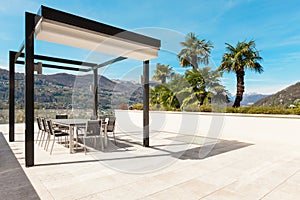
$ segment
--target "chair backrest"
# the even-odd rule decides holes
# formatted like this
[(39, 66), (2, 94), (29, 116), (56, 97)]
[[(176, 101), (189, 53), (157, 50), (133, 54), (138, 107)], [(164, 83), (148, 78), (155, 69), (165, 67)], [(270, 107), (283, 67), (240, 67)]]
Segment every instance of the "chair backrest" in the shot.
[(68, 115), (66, 114), (57, 114), (56, 117), (56, 119), (68, 119)]
[(47, 127), (46, 120), (45, 118), (41, 118), (41, 122), (43, 123), (41, 123), (44, 131), (49, 132)]
[(100, 135), (101, 127), (101, 121), (97, 120), (89, 120), (86, 122), (86, 126), (85, 137), (90, 136)]
[(52, 127), (52, 121), (50, 120), (45, 120), (47, 121), (48, 129), (50, 134), (53, 135), (55, 134)]
[(40, 117), (36, 117), (37, 122), (39, 130), (43, 130), (43, 128), (41, 122), (41, 118)]
[(113, 132), (115, 128), (115, 124), (116, 118), (114, 117), (109, 117), (109, 119), (107, 127), (107, 131), (112, 132)]

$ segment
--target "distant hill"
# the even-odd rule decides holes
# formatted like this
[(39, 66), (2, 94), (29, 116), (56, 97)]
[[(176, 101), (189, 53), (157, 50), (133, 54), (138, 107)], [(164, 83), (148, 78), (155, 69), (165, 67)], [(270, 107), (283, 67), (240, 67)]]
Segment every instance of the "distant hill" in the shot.
[[(243, 96), (243, 100), (241, 102), (241, 106), (249, 106), (253, 105), (253, 104), (261, 99), (262, 99), (268, 96), (268, 95), (252, 93), (248, 94), (246, 92)], [(231, 101), (229, 105), (232, 105), (235, 99), (235, 96), (230, 94), (229, 96), (230, 100)]]
[[(90, 104), (92, 100), (91, 93), (91, 85), (93, 85), (93, 75), (91, 74), (77, 76), (72, 74), (62, 73), (46, 75), (35, 75), (35, 105), (41, 108), (70, 108), (70, 106), (74, 105), (74, 99), (76, 99), (76, 103), (81, 108)], [(109, 109), (113, 106), (117, 106), (122, 103), (132, 105), (130, 104), (142, 103), (142, 88), (141, 84), (135, 82), (119, 80), (112, 80), (100, 75), (98, 77), (98, 93), (99, 107), (103, 109)], [(0, 68), (0, 108), (8, 108), (9, 71)], [(24, 73), (16, 73), (15, 79), (18, 80), (15, 88), (16, 106), (20, 107), (24, 106), (24, 97), (25, 93), (24, 82)]]
[(297, 83), (286, 88), (280, 91), (275, 94), (268, 96), (258, 101), (253, 105), (257, 106), (282, 106), (286, 107), (290, 106), (290, 105), (300, 101), (300, 82)]
[(241, 103), (242, 106), (250, 106), (257, 102), (258, 101), (270, 95), (258, 94), (244, 94), (243, 97), (243, 99)]

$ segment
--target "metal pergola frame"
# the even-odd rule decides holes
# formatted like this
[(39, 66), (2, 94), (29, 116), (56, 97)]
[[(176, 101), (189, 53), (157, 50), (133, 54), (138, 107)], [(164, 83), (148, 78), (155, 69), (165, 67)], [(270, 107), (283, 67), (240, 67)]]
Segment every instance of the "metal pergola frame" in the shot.
[[(150, 47), (151, 53), (150, 59), (143, 59), (143, 142), (143, 146), (149, 147), (149, 60), (153, 58), (153, 52), (158, 51), (160, 47), (160, 40), (139, 34), (131, 32), (115, 27), (87, 19), (47, 7), (42, 6), (38, 14), (34, 14), (25, 12), (25, 41), (18, 52), (14, 51), (9, 51), (9, 137), (9, 142), (15, 142), (15, 129), (14, 125), (15, 121), (15, 96), (14, 92), (15, 84), (15, 64), (25, 64), (25, 163), (26, 167), (34, 166), (34, 82), (34, 67), (37, 62), (35, 61), (46, 61), (54, 64), (42, 64), (42, 67), (85, 72), (93, 71), (94, 97), (93, 115), (97, 117), (98, 103), (98, 68), (100, 68), (119, 61), (133, 57), (120, 56), (100, 64), (79, 61), (41, 55), (35, 55), (34, 50), (35, 30), (38, 23), (41, 23), (41, 19), (49, 20), (53, 22), (77, 28), (88, 32), (91, 32), (118, 39), (122, 42), (127, 41), (130, 45), (131, 41), (135, 45), (140, 44)], [(77, 67), (63, 66), (54, 63), (60, 63), (72, 65), (77, 65)], [(144, 50), (140, 52), (143, 56), (147, 55)], [(23, 57), (25, 61), (18, 60)], [(125, 32), (127, 34), (119, 34)]]

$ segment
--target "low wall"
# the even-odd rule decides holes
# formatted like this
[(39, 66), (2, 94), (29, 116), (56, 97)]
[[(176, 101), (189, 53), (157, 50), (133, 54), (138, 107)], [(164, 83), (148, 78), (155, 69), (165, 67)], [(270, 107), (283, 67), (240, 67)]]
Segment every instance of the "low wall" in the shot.
[[(284, 115), (261, 115), (243, 114), (221, 113), (174, 112), (156, 111), (150, 111), (150, 132), (159, 130), (160, 131), (179, 133), (225, 139), (254, 143), (270, 143), (294, 145), (300, 145), (300, 116)], [(143, 111), (117, 110), (115, 112), (117, 119), (117, 130), (127, 132), (136, 131), (142, 131), (143, 121)]]

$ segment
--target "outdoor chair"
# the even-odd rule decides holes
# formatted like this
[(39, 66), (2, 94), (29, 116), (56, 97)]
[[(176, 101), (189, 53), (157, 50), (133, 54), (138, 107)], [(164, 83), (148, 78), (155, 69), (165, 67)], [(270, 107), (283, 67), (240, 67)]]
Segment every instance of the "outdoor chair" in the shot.
[(41, 118), (41, 122), (42, 128), (43, 129), (42, 134), (40, 138), (39, 145), (42, 146), (43, 146), (43, 145), (45, 138), (46, 134), (48, 134), (47, 127), (46, 123), (45, 118)]
[(36, 139), (36, 143), (38, 143), (39, 139), (40, 134), (42, 137), (44, 130), (42, 125), (41, 118), (40, 117), (36, 117), (38, 128), (37, 138)]
[[(56, 114), (56, 117), (54, 118), (59, 119), (68, 119), (68, 115), (66, 114)], [(60, 129), (61, 130), (68, 131), (69, 129), (69, 127), (56, 125), (55, 127)]]
[(113, 134), (114, 140), (114, 142), (116, 146), (115, 131), (115, 126), (116, 118), (114, 117), (108, 117), (110, 118), (105, 118), (105, 122), (107, 123), (107, 133), (110, 132), (114, 133)]
[[(54, 130), (52, 123), (52, 121), (51, 120), (47, 120), (48, 129), (50, 134), (49, 136), (53, 135), (51, 136), (53, 136), (53, 141), (52, 146), (50, 152), (50, 156), (52, 153), (55, 141), (55, 138), (58, 138), (65, 137), (65, 143), (66, 141), (67, 136), (69, 136), (69, 134), (65, 132), (58, 130)], [(50, 142), (50, 137), (49, 140), (46, 150), (48, 149), (48, 146)]]
[(83, 136), (84, 150), (86, 155), (86, 139), (91, 137), (94, 138), (94, 144), (96, 148), (97, 137), (101, 138), (100, 139), (101, 147), (103, 151), (104, 146), (101, 134), (101, 130), (102, 124), (101, 120), (88, 120), (86, 123), (86, 127), (83, 134)]
[[(47, 152), (49, 144), (50, 143), (51, 135), (53, 135), (50, 131), (49, 126), (46, 119), (42, 119), (42, 123), (44, 128), (45, 136), (47, 133), (47, 137), (46, 139), (44, 148)], [(51, 126), (52, 130), (52, 132), (57, 133), (63, 132), (55, 127)], [(41, 147), (43, 145), (43, 141), (42, 143)]]
[(68, 115), (66, 114), (57, 114), (56, 117), (56, 119), (68, 119)]
[[(49, 143), (50, 143), (51, 135), (47, 122), (48, 121), (44, 118), (43, 117), (42, 122), (44, 129), (45, 135), (47, 135), (45, 142), (44, 150), (45, 148), (45, 150), (48, 149)], [(43, 144), (44, 139), (43, 139), (41, 147)]]

